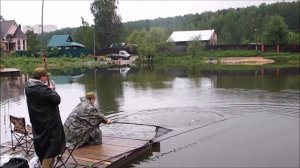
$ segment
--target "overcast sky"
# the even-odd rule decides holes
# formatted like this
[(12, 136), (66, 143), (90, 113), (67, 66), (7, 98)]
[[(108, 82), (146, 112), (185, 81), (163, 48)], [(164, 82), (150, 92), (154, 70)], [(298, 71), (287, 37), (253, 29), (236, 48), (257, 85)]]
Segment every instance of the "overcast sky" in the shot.
[[(178, 1), (164, 0), (161, 1), (157, 0), (119, 0), (118, 8), (118, 12), (122, 19), (122, 22), (135, 21), (137, 20), (161, 18), (190, 14), (200, 13), (207, 11), (216, 11), (220, 9), (236, 8), (238, 7), (257, 6), (262, 3), (266, 3), (268, 4), (283, 1), (281, 0), (206, 0), (176, 0)], [(90, 10), (90, 6), (93, 0), (45, 0), (44, 5), (44, 25), (55, 25), (59, 28), (72, 27), (77, 27), (81, 25), (81, 17), (88, 21), (90, 25), (94, 24), (92, 15)], [(42, 0), (0, 0), (0, 14), (7, 20), (14, 20), (19, 24), (32, 26), (41, 23)], [(288, 2), (292, 0), (284, 0)]]

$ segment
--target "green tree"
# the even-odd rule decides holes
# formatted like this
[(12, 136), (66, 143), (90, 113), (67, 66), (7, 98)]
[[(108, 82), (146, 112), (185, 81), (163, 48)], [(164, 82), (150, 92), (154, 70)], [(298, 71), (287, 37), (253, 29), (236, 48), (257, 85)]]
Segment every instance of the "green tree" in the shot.
[(290, 44), (294, 44), (295, 45), (300, 44), (300, 33), (289, 32), (288, 37), (288, 43)]
[(81, 18), (82, 26), (86, 26), (89, 27), (89, 23), (82, 17)]
[(3, 49), (4, 51), (3, 47), (2, 40), (0, 40), (0, 56), (3, 56)]
[(168, 37), (167, 36), (166, 32), (163, 28), (159, 27), (151, 27), (149, 33), (150, 43), (152, 43), (155, 47), (156, 52), (161, 52), (165, 50), (167, 46), (166, 41)]
[(137, 51), (139, 55), (140, 56), (145, 54), (145, 49), (143, 48), (147, 45), (144, 43), (147, 43), (148, 37), (148, 32), (144, 29), (142, 30), (134, 30), (127, 38), (127, 42), (131, 43), (132, 44), (136, 44), (137, 46)]
[(201, 37), (200, 35), (198, 36), (193, 38), (192, 41), (188, 42), (188, 46), (187, 51), (192, 54), (192, 57), (195, 58), (195, 57), (204, 47), (204, 43), (201, 42)]
[(40, 50), (40, 45), (39, 40), (37, 36), (38, 35), (33, 32), (34, 31), (28, 30), (26, 33), (27, 39), (28, 37), (27, 42), (28, 49), (27, 50), (30, 55), (32, 55), (36, 52)]
[(267, 32), (266, 30), (266, 35), (265, 40), (266, 38), (267, 43), (278, 44), (283, 44), (287, 42), (288, 38), (288, 30), (287, 25), (286, 25), (283, 17), (277, 15), (273, 15), (275, 16), (272, 16), (269, 23), (268, 22), (266, 26)]
[(121, 33), (122, 27), (121, 17), (116, 13), (117, 8), (118, 0), (95, 0), (91, 5), (91, 11), (94, 17), (95, 28), (96, 34), (96, 38), (99, 43), (100, 47), (103, 48), (107, 47), (111, 44), (120, 40)]
[(82, 16), (81, 19), (82, 26), (79, 27), (75, 29), (75, 31), (73, 40), (84, 45), (86, 47), (92, 50), (93, 50), (94, 42), (94, 28), (91, 27), (87, 21), (86, 22)]

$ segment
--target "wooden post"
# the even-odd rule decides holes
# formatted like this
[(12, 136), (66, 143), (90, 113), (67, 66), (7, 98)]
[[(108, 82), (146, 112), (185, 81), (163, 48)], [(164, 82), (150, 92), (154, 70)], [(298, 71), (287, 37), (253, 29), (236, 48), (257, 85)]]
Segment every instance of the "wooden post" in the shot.
[(261, 68), (261, 76), (264, 76), (264, 68)]
[(279, 76), (280, 72), (280, 71), (279, 67), (276, 67), (276, 76)]
[(278, 43), (276, 45), (276, 51), (278, 54), (280, 50), (279, 47), (280, 47)]

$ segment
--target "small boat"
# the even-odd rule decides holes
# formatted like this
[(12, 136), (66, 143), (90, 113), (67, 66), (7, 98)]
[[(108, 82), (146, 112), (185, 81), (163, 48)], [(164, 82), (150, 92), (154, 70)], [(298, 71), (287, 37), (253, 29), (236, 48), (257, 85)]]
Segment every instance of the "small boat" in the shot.
[(70, 83), (74, 83), (80, 81), (78, 80), (85, 76), (85, 74), (79, 74), (81, 75), (71, 76), (69, 82)]

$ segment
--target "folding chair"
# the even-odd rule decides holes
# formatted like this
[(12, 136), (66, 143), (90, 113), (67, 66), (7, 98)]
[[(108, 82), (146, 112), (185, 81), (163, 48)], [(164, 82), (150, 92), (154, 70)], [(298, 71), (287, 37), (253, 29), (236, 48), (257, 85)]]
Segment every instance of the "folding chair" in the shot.
[[(27, 155), (28, 155), (31, 150), (33, 146), (33, 141), (32, 130), (31, 126), (26, 126), (25, 119), (25, 118), (16, 117), (11, 115), (10, 116), (10, 122), (11, 134), (12, 148), (13, 152), (17, 147), (21, 147)], [(14, 143), (14, 139), (17, 141), (15, 145)]]
[[(71, 157), (74, 161), (75, 162), (74, 167), (77, 167), (77, 163), (78, 164), (72, 153), (73, 153), (74, 149), (75, 150), (78, 143), (66, 143), (66, 147), (64, 153), (58, 156), (57, 157), (54, 163), (54, 164), (53, 168), (55, 168), (62, 167), (67, 168), (66, 165), (66, 164)], [(63, 155), (67, 156), (66, 157), (64, 160)]]
[[(81, 142), (81, 141), (73, 143), (68, 143), (67, 141), (66, 146), (64, 153), (58, 156), (57, 157), (54, 163), (54, 168), (62, 167), (67, 168), (66, 165), (66, 164), (70, 158), (72, 158), (74, 162), (75, 163), (69, 163), (74, 165), (74, 167), (77, 167), (78, 164), (74, 156), (73, 157), (73, 152)], [(94, 129), (92, 128), (89, 129), (87, 130), (82, 137), (83, 137), (90, 132), (91, 129)], [(64, 154), (66, 159), (63, 158), (63, 156)], [(60, 163), (60, 164), (57, 163), (61, 162)]]

